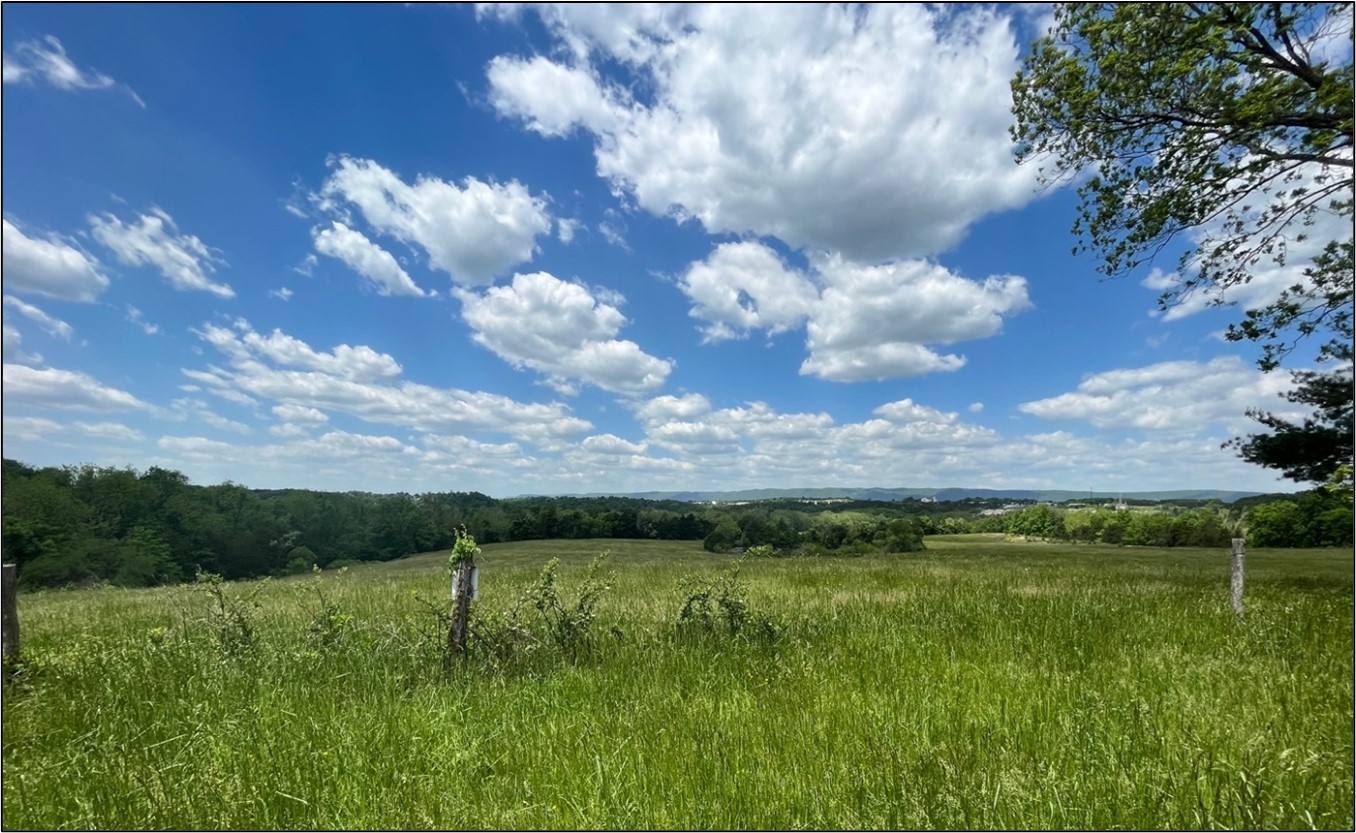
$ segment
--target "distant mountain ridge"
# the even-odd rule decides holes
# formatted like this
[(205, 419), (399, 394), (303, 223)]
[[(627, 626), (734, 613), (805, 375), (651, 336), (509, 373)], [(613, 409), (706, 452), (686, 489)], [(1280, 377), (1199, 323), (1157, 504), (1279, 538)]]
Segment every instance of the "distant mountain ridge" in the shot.
[(689, 502), (725, 502), (782, 499), (836, 499), (890, 501), (930, 498), (940, 501), (955, 501), (971, 498), (1047, 501), (1054, 502), (1092, 498), (1118, 498), (1152, 501), (1175, 500), (1219, 500), (1229, 504), (1239, 499), (1264, 494), (1260, 492), (1198, 489), (1133, 492), (1124, 492), (1021, 489), (945, 488), (820, 487), (816, 488), (771, 488), (725, 491), (689, 491), (595, 492), (571, 497), (621, 497), (652, 500), (673, 500)]

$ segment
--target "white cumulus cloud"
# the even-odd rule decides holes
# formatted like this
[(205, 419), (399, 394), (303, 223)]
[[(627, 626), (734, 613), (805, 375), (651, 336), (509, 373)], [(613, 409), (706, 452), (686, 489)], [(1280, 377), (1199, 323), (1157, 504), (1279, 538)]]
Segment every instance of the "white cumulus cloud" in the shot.
[(422, 297), (426, 294), (403, 269), (393, 255), (373, 242), (360, 232), (354, 230), (339, 221), (333, 221), (329, 228), (317, 229), (313, 232), (314, 244), (318, 252), (340, 260), (369, 280), (380, 296), (401, 295)]
[(258, 334), (246, 321), (236, 320), (234, 331), (214, 325), (205, 325), (201, 335), (208, 342), (239, 357), (254, 355), (278, 364), (314, 370), (357, 381), (373, 381), (398, 377), (403, 369), (390, 354), (381, 353), (365, 345), (353, 346), (341, 344), (329, 351), (318, 351), (304, 342), (277, 329), (267, 335)]
[(510, 285), (491, 288), (480, 294), (461, 289), (456, 292), (463, 304), (462, 317), (474, 329), (473, 339), (515, 366), (531, 368), (547, 375), (550, 383), (567, 389), (573, 379), (613, 392), (631, 394), (650, 392), (663, 384), (674, 363), (644, 353), (635, 342), (615, 338), (626, 319), (616, 307), (597, 298), (586, 288), (543, 272), (515, 275)]
[(646, 447), (645, 443), (633, 443), (611, 434), (604, 434), (587, 437), (580, 443), (580, 447), (585, 451), (596, 454), (613, 455), (636, 455), (645, 453)]
[(325, 424), (329, 419), (327, 415), (315, 408), (288, 404), (284, 404), (272, 407), (273, 413), (281, 420), (290, 423), (298, 423), (312, 425)]
[[(1017, 167), (1012, 158), (1010, 80), (1017, 67), (1018, 48), (1008, 19), (990, 9), (945, 10), (914, 4), (764, 6), (734, 4), (678, 7), (561, 5), (533, 7), (567, 51), (560, 59), (499, 56), (487, 68), (492, 106), (546, 137), (581, 129), (593, 136), (598, 173), (652, 214), (698, 219), (708, 231), (774, 235), (795, 248), (824, 249), (869, 262), (939, 253), (957, 243), (977, 218), (1024, 204), (1034, 197), (1034, 171)], [(632, 84), (606, 76), (607, 61), (620, 61), (639, 79)]]
[(1194, 431), (1205, 425), (1221, 423), (1238, 430), (1256, 426), (1243, 415), (1248, 408), (1261, 408), (1297, 419), (1303, 415), (1278, 397), (1293, 386), (1288, 374), (1264, 373), (1235, 356), (1223, 356), (1204, 362), (1184, 360), (1159, 363), (1140, 368), (1111, 370), (1086, 376), (1075, 391), (1021, 404), (1018, 410), (1044, 419), (1087, 421), (1100, 428), (1131, 428), (1153, 430)]
[(756, 328), (773, 334), (806, 324), (808, 353), (800, 372), (833, 381), (862, 381), (958, 370), (966, 362), (962, 356), (937, 352), (929, 347), (993, 336), (1001, 330), (1003, 318), (1030, 306), (1024, 277), (994, 275), (981, 282), (964, 278), (933, 262), (924, 260), (900, 260), (876, 266), (862, 266), (836, 255), (812, 255), (808, 275), (788, 266), (771, 248), (757, 241), (721, 244), (706, 260), (692, 263), (677, 284), (693, 303), (689, 314), (705, 323), (699, 327), (708, 341), (741, 336)]
[(960, 369), (966, 360), (961, 356), (936, 352), (925, 345), (944, 344), (993, 336), (1001, 330), (1003, 317), (1029, 307), (1025, 278), (1014, 276), (992, 276), (981, 282), (965, 279), (929, 261), (902, 261), (876, 266), (858, 266), (837, 257), (825, 257), (816, 262), (819, 275), (826, 285), (807, 325), (809, 356), (802, 365), (801, 373), (836, 381), (880, 379)]
[(798, 326), (811, 312), (819, 300), (818, 289), (811, 281), (788, 267), (774, 251), (759, 242), (722, 243), (706, 260), (693, 263), (679, 281), (679, 287), (694, 303), (689, 314), (707, 324), (702, 329), (706, 338), (711, 341), (742, 336), (754, 329), (766, 329), (771, 335)]
[(280, 331), (263, 337), (242, 320), (230, 328), (207, 324), (194, 332), (224, 357), (230, 367), (211, 365), (205, 370), (185, 368), (182, 372), (215, 396), (248, 404), (261, 400), (279, 405), (347, 414), (375, 425), (409, 427), (423, 433), (456, 434), (483, 431), (504, 433), (518, 439), (547, 443), (588, 431), (592, 423), (571, 415), (567, 407), (558, 403), (525, 403), (498, 394), (434, 387), (393, 376), (400, 368), (391, 357), (363, 346), (320, 351)]
[(552, 224), (545, 197), (534, 195), (517, 180), (504, 184), (484, 182), (467, 176), (460, 185), (430, 176), (419, 176), (412, 185), (374, 161), (343, 156), (331, 161), (332, 171), (316, 198), (321, 209), (340, 213), (348, 203), (356, 207), (374, 230), (425, 250), (431, 267), (447, 272), (459, 285), (487, 284), (514, 265), (531, 260), (536, 251), (536, 237), (550, 234)]

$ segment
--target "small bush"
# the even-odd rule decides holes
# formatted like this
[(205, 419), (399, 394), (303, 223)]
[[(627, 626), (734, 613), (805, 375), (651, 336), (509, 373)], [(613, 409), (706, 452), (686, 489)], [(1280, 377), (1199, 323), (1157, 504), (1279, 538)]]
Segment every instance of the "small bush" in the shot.
[(284, 573), (288, 575), (296, 575), (308, 572), (318, 565), (319, 559), (309, 547), (303, 545), (293, 548), (288, 554), (288, 560), (284, 568)]
[[(552, 655), (574, 662), (593, 656), (596, 646), (595, 625), (598, 604), (613, 585), (615, 574), (600, 572), (610, 553), (603, 552), (593, 559), (573, 601), (563, 598), (558, 586), (559, 558), (553, 558), (544, 567), (536, 582), (523, 591), (512, 606), (499, 617), (487, 618), (473, 617), (471, 625), (472, 649), (495, 667), (503, 668), (522, 663), (534, 657)], [(614, 636), (621, 632), (614, 628)]]
[[(321, 570), (317, 567), (312, 567), (316, 582), (311, 587), (318, 601), (318, 605), (306, 630), (307, 639), (321, 651), (331, 650), (339, 644), (343, 636), (352, 626), (353, 616), (341, 612), (336, 604), (325, 595), (320, 578)], [(347, 573), (347, 568), (340, 568), (340, 575)]]
[(738, 578), (747, 554), (715, 579), (690, 576), (679, 581), (679, 589), (687, 595), (676, 619), (676, 631), (681, 636), (688, 637), (718, 634), (733, 637), (774, 639), (780, 634), (780, 629), (772, 619), (765, 614), (751, 610), (747, 597), (748, 586)]
[(223, 577), (218, 574), (199, 571), (196, 575), (196, 586), (209, 596), (211, 603), (206, 620), (214, 635), (224, 657), (236, 657), (251, 653), (255, 647), (255, 630), (249, 611), (260, 606), (257, 598), (264, 585), (263, 581), (256, 583), (251, 590), (243, 595), (235, 596), (226, 592)]

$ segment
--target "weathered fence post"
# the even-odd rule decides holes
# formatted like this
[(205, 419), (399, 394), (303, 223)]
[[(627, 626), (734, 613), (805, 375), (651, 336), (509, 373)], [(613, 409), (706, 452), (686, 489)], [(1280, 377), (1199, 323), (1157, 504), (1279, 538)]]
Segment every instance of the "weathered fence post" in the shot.
[(470, 603), (476, 594), (477, 577), (474, 558), (480, 551), (474, 540), (464, 529), (457, 532), (451, 559), (452, 568), (452, 618), (449, 626), (447, 659), (449, 663), (454, 659), (464, 660), (469, 626), (469, 613)]
[(0, 568), (0, 655), (5, 660), (9, 660), (12, 656), (17, 657), (19, 652), (19, 627), (16, 602), (17, 564), (2, 564)]
[(1243, 603), (1245, 548), (1245, 538), (1233, 538), (1232, 543), (1231, 574), (1231, 605), (1236, 615), (1241, 618), (1244, 612)]
[(453, 612), (448, 637), (449, 657), (464, 657), (468, 627), (469, 609), (472, 593), (472, 578), (474, 567), (470, 558), (465, 558), (458, 563), (453, 574), (452, 587)]

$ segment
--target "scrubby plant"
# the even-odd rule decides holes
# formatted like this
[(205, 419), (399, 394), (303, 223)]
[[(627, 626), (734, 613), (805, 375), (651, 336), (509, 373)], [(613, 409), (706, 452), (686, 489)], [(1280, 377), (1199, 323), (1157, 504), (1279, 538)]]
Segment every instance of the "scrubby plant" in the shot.
[(538, 614), (543, 631), (552, 645), (573, 661), (591, 653), (594, 645), (593, 630), (597, 606), (604, 594), (613, 586), (614, 574), (600, 572), (609, 555), (606, 551), (593, 558), (573, 604), (562, 600), (557, 585), (558, 558), (551, 559), (544, 568), (537, 582), (526, 593), (523, 598)]
[[(322, 570), (317, 566), (312, 566), (314, 580), (310, 587), (319, 603), (306, 629), (307, 640), (322, 651), (330, 650), (339, 644), (343, 636), (352, 627), (353, 617), (340, 611), (338, 605), (325, 594), (321, 578)], [(337, 574), (341, 576), (347, 574), (347, 567), (338, 569)]]
[(252, 652), (255, 647), (255, 629), (249, 612), (261, 606), (257, 598), (268, 580), (255, 582), (245, 594), (234, 595), (226, 591), (222, 575), (199, 570), (196, 575), (196, 587), (207, 594), (211, 601), (206, 620), (223, 655), (227, 657), (238, 657)]
[(289, 575), (296, 575), (305, 573), (318, 566), (319, 558), (308, 546), (302, 545), (291, 549), (288, 553), (288, 560), (284, 568), (284, 572)]
[[(523, 590), (511, 606), (497, 617), (472, 616), (470, 628), (472, 653), (493, 667), (501, 669), (530, 663), (536, 657), (555, 656), (573, 663), (593, 656), (597, 643), (595, 628), (598, 604), (614, 584), (615, 574), (601, 571), (609, 556), (609, 552), (601, 552), (592, 561), (573, 601), (563, 596), (558, 585), (559, 558), (553, 558), (544, 566), (536, 581)], [(622, 631), (613, 627), (612, 634), (619, 637)]]
[(679, 581), (679, 589), (686, 596), (676, 619), (675, 628), (680, 638), (718, 634), (730, 637), (776, 638), (782, 630), (771, 617), (761, 612), (752, 610), (748, 598), (748, 585), (739, 578), (747, 553), (714, 579), (697, 576), (687, 576)]

